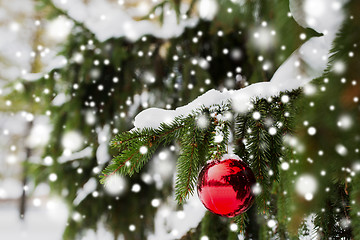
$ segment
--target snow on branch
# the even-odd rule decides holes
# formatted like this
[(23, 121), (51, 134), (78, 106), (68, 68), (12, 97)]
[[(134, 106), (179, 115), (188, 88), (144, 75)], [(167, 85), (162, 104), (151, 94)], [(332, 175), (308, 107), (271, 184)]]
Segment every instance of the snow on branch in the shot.
[[(179, 107), (174, 110), (168, 110), (156, 108), (150, 108), (141, 112), (135, 117), (134, 126), (140, 129), (148, 127), (154, 128), (158, 128), (162, 122), (166, 123), (170, 123), (177, 117), (189, 115), (195, 109), (202, 107), (208, 108), (222, 103), (231, 102), (235, 112), (246, 112), (252, 100), (256, 98), (265, 98), (278, 95), (280, 92), (291, 91), (304, 86), (313, 79), (319, 77), (326, 68), (328, 61), (332, 44), (337, 32), (339, 29), (344, 18), (344, 14), (341, 8), (335, 8), (325, 0), (321, 0), (324, 4), (321, 5), (326, 13), (320, 16), (313, 13), (310, 8), (306, 8), (307, 5), (311, 4), (310, 0), (303, 1), (303, 6), (294, 0), (290, 0), (290, 8), (294, 18), (302, 27), (310, 27), (319, 32), (323, 33), (323, 36), (310, 39), (292, 54), (277, 70), (270, 81), (253, 84), (238, 90), (220, 92), (216, 90), (210, 90), (197, 98), (185, 106)], [(309, 17), (313, 20), (308, 22)]]
[[(178, 24), (175, 11), (167, 8), (168, 6), (164, 9), (168, 14), (164, 14), (163, 24), (161, 26), (156, 22), (145, 20), (137, 21), (132, 17), (136, 17), (141, 14), (135, 9), (126, 10), (120, 4), (102, 0), (90, 0), (85, 3), (81, 0), (74, 0), (70, 1), (64, 0), (52, 0), (57, 7), (67, 12), (68, 15), (75, 20), (84, 24), (88, 29), (94, 33), (99, 41), (106, 41), (107, 39), (114, 38), (125, 37), (131, 41), (135, 41), (144, 35), (148, 35), (149, 34), (159, 38), (167, 39), (181, 35), (186, 27), (193, 27), (197, 25), (198, 21), (198, 17), (193, 17), (185, 19), (181, 19)], [(149, 13), (147, 12), (143, 12), (143, 16)]]

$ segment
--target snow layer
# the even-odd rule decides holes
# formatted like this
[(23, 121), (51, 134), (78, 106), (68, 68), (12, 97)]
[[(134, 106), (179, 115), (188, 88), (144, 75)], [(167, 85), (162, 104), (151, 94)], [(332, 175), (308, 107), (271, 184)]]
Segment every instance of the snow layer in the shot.
[(290, 0), (290, 8), (294, 18), (298, 23), (304, 27), (311, 27), (315, 30), (324, 34), (324, 36), (310, 39), (291, 55), (277, 70), (274, 74), (270, 82), (255, 83), (239, 90), (221, 92), (216, 90), (210, 90), (197, 98), (186, 106), (179, 107), (174, 110), (167, 110), (155, 108), (150, 108), (141, 112), (135, 117), (134, 126), (140, 129), (145, 127), (158, 128), (162, 122), (166, 123), (171, 122), (174, 118), (191, 114), (192, 111), (202, 106), (207, 107), (224, 102), (231, 101), (234, 110), (241, 113), (248, 110), (251, 100), (257, 97), (261, 98), (265, 98), (273, 96), (287, 90), (290, 91), (303, 86), (321, 75), (325, 69), (328, 61), (331, 45), (344, 18), (344, 14), (342, 10), (342, 5), (345, 1), (340, 2), (336, 0), (327, 1), (323, 0), (315, 0), (319, 5), (324, 7), (324, 14), (317, 14), (314, 10), (309, 12), (309, 7), (305, 4), (309, 4), (310, 0), (308, 0), (302, 5), (296, 3), (299, 1)]
[(234, 154), (224, 154), (221, 159), (222, 162), (222, 160), (233, 159), (238, 160), (242, 161), (242, 160), (238, 155)]
[(119, 4), (102, 0), (92, 0), (86, 1), (86, 4), (81, 0), (63, 1), (65, 0), (53, 0), (54, 4), (58, 7), (64, 10), (74, 19), (82, 23), (95, 34), (98, 40), (104, 41), (113, 37), (125, 37), (130, 40), (134, 41), (145, 35), (150, 34), (160, 38), (168, 39), (169, 38), (178, 36), (183, 33), (184, 29), (187, 27), (192, 27), (196, 25), (199, 19), (195, 18), (180, 20), (179, 25), (174, 11), (165, 10), (163, 25), (155, 22), (146, 20), (138, 21), (134, 20), (128, 11), (124, 10)]
[(36, 73), (25, 73), (21, 78), (27, 81), (36, 81), (43, 77), (46, 73), (50, 72), (54, 69), (56, 69), (64, 67), (66, 65), (67, 61), (65, 57), (61, 55), (57, 56), (53, 56), (55, 57), (49, 59), (49, 61), (45, 67), (44, 68), (42, 72)]
[(93, 149), (91, 148), (93, 147), (87, 147), (82, 150), (71, 154), (72, 155), (63, 155), (58, 158), (58, 162), (61, 164), (65, 163), (69, 161), (77, 160), (78, 159), (83, 159), (92, 156)]
[(84, 185), (83, 187), (78, 189), (76, 198), (75, 198), (73, 203), (74, 203), (75, 206), (79, 205), (87, 196), (95, 191), (97, 186), (98, 181), (94, 178), (90, 178)]

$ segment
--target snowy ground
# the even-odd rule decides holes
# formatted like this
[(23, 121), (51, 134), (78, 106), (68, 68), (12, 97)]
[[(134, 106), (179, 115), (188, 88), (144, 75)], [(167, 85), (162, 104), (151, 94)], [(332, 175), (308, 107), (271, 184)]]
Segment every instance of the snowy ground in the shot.
[(58, 210), (54, 209), (50, 210), (45, 207), (38, 208), (34, 207), (29, 208), (26, 214), (26, 217), (24, 221), (20, 221), (18, 207), (17, 205), (5, 203), (6, 204), (0, 204), (0, 239), (23, 240), (21, 239), (32, 240), (50, 240), (48, 239), (56, 240), (61, 239), (63, 231), (65, 227), (67, 216), (67, 212), (63, 205), (58, 206)]

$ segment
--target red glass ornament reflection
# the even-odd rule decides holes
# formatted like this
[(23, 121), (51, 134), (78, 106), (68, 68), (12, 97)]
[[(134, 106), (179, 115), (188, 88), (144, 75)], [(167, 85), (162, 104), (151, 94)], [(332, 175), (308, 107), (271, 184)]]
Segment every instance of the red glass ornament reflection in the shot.
[(256, 182), (255, 177), (251, 169), (243, 161), (235, 159), (228, 159), (220, 161), (213, 161), (204, 166), (199, 175), (197, 187), (198, 195), (201, 201), (208, 210), (220, 216), (233, 217), (246, 211), (250, 208), (254, 201), (254, 196), (251, 189)]

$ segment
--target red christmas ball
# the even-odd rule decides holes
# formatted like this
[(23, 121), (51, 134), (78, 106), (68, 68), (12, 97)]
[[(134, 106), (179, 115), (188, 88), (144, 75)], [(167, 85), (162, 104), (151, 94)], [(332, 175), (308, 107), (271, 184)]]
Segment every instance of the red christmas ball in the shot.
[(252, 192), (252, 187), (256, 182), (255, 177), (251, 169), (241, 160), (231, 158), (219, 161), (212, 161), (204, 166), (199, 175), (197, 187), (198, 195), (201, 201), (208, 210), (218, 215), (228, 217), (233, 217), (246, 211), (250, 208), (254, 201), (254, 196)]

